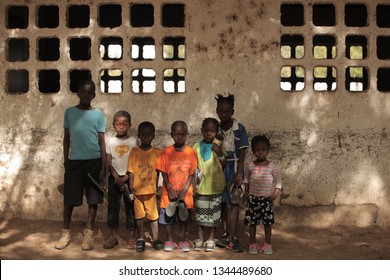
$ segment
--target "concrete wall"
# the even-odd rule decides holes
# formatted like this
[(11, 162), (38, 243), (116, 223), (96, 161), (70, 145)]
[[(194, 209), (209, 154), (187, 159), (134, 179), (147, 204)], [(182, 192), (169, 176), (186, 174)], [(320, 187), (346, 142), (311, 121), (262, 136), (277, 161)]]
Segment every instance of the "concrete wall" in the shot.
[[(211, 116), (216, 117), (214, 95), (218, 93), (233, 92), (236, 97), (235, 117), (247, 127), (250, 136), (260, 133), (269, 135), (273, 147), (270, 157), (282, 170), (284, 187), (278, 214), (280, 223), (325, 226), (336, 224), (390, 226), (389, 124), (390, 95), (377, 89), (377, 68), (390, 66), (389, 60), (378, 60), (376, 53), (376, 39), (378, 35), (390, 36), (390, 29), (377, 27), (375, 14), (377, 5), (384, 1), (325, 1), (336, 8), (336, 26), (314, 26), (312, 22), (312, 7), (315, 1), (225, 0), (166, 1), (185, 4), (186, 25), (181, 28), (163, 28), (160, 23), (162, 0), (153, 1), (155, 25), (148, 28), (132, 28), (129, 23), (129, 3), (146, 3), (142, 1), (109, 1), (122, 5), (122, 26), (114, 28), (102, 28), (97, 25), (98, 4), (106, 1), (40, 1), (2, 0), (0, 6), (1, 19), (7, 14), (7, 5), (24, 5), (29, 7), (28, 29), (10, 29), (0, 23), (0, 59), (2, 66), (0, 70), (0, 207), (1, 215), (38, 219), (42, 218), (60, 220), (62, 215), (63, 158), (62, 154), (63, 114), (65, 108), (76, 104), (78, 99), (69, 89), (68, 71), (74, 68), (91, 70), (93, 80), (99, 84), (99, 70), (112, 67), (123, 69), (123, 92), (119, 94), (98, 93), (92, 105), (103, 110), (107, 117), (108, 136), (112, 135), (112, 115), (119, 109), (127, 109), (133, 115), (133, 129), (143, 120), (153, 121), (159, 131), (154, 143), (161, 148), (172, 143), (168, 134), (170, 125), (174, 120), (183, 119), (190, 125), (189, 145), (200, 138), (199, 128), (204, 117)], [(148, 35), (156, 40), (156, 58), (152, 61), (134, 62), (130, 57), (130, 37)], [(131, 90), (131, 68), (153, 68), (156, 72), (156, 92), (151, 94), (134, 94)], [(286, 92), (280, 89), (281, 68), (287, 65), (299, 65), (305, 69), (305, 88), (301, 91)], [(91, 14), (90, 27), (82, 29), (66, 29), (66, 5), (81, 3), (90, 5)], [(179, 94), (164, 94), (162, 87), (162, 70), (170, 68), (186, 68), (186, 92)], [(345, 68), (353, 65), (364, 66), (369, 70), (368, 90), (358, 93), (348, 92), (345, 87)], [(281, 34), (303, 34), (305, 41), (305, 56), (301, 59), (286, 59), (281, 57), (280, 44)], [(313, 90), (313, 67), (330, 65), (337, 69), (337, 90), (320, 92)], [(186, 37), (186, 59), (181, 61), (167, 61), (162, 58), (161, 38), (178, 35)], [(312, 36), (323, 33), (336, 35), (337, 55), (334, 59), (314, 60)], [(124, 58), (119, 61), (104, 61), (100, 59), (98, 49), (100, 36), (122, 36)], [(36, 60), (36, 39), (43, 36), (60, 38), (60, 60), (53, 62)], [(362, 34), (368, 37), (368, 54), (365, 60), (350, 60), (345, 57), (345, 36), (349, 34)], [(346, 27), (344, 23), (344, 4), (354, 2), (367, 5), (368, 23), (366, 27)], [(72, 61), (69, 57), (68, 37), (89, 36), (92, 42), (90, 61)], [(6, 74), (8, 69), (25, 69), (29, 71), (29, 91), (22, 94), (7, 93)], [(28, 62), (7, 62), (7, 38), (26, 37), (30, 41)], [(37, 71), (41, 69), (58, 69), (60, 73), (60, 92), (44, 95), (38, 90)], [(59, 28), (37, 28), (35, 12), (38, 5), (59, 5)], [(305, 22), (303, 26), (282, 26), (280, 4), (297, 3), (303, 5)], [(85, 207), (79, 207), (74, 214), (75, 219), (85, 219)], [(106, 220), (106, 207), (99, 209), (99, 220)]]

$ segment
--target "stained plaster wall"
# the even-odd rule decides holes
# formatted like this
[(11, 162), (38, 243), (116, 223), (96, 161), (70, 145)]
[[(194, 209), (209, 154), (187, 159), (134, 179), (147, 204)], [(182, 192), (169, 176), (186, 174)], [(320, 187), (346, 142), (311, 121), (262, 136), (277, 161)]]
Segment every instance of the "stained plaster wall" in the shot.
[[(375, 21), (375, 6), (381, 1), (347, 1), (367, 4), (369, 14), (367, 27), (347, 29), (343, 23), (344, 1), (325, 1), (335, 5), (337, 25), (332, 27), (317, 27), (312, 24), (311, 9), (314, 1), (204, 0), (167, 2), (185, 4), (186, 24), (184, 28), (163, 28), (159, 23), (162, 0), (152, 1), (155, 8), (155, 26), (135, 31), (129, 24), (129, 2), (144, 3), (143, 1), (109, 1), (122, 4), (122, 26), (117, 28), (100, 28), (96, 22), (97, 8), (102, 1), (14, 1), (2, 0), (0, 6), (0, 15), (4, 16), (8, 5), (28, 5), (30, 13), (28, 29), (6, 29), (3, 18), (0, 28), (0, 86), (1, 109), (0, 114), (0, 216), (62, 220), (63, 156), (62, 151), (63, 115), (64, 109), (77, 103), (77, 97), (69, 91), (67, 71), (72, 68), (90, 69), (95, 82), (99, 81), (98, 70), (113, 65), (124, 70), (123, 94), (106, 94), (99, 91), (92, 105), (103, 110), (107, 118), (107, 137), (112, 135), (112, 116), (118, 109), (125, 109), (132, 113), (133, 125), (130, 133), (135, 134), (134, 128), (142, 121), (147, 120), (154, 122), (158, 130), (155, 146), (163, 147), (172, 143), (168, 133), (170, 125), (174, 120), (183, 119), (190, 125), (189, 145), (200, 138), (199, 128), (204, 117), (216, 117), (214, 95), (218, 93), (233, 92), (236, 98), (235, 117), (246, 126), (250, 137), (259, 133), (268, 135), (272, 143), (270, 158), (281, 168), (284, 184), (284, 191), (278, 204), (278, 222), (282, 224), (303, 224), (321, 227), (336, 224), (345, 224), (363, 226), (374, 224), (384, 226), (390, 225), (389, 129), (390, 103), (389, 95), (376, 89), (376, 73), (379, 66), (389, 66), (389, 62), (376, 59), (375, 41), (377, 33), (390, 35), (390, 30), (377, 28)], [(132, 61), (127, 55), (120, 61), (101, 61), (95, 40), (104, 35), (122, 36), (125, 42), (129, 42), (133, 34), (153, 36), (158, 43), (165, 35), (181, 35), (186, 37), (186, 60), (166, 62), (158, 54), (154, 62), (139, 62), (138, 67), (152, 67), (156, 72), (157, 89), (155, 93), (143, 95), (132, 93), (130, 84)], [(344, 66), (356, 64), (345, 58), (344, 37), (350, 32), (366, 34), (369, 41), (368, 57), (363, 64), (369, 68), (369, 90), (362, 93), (351, 93), (345, 90)], [(318, 61), (311, 56), (313, 33), (330, 33), (336, 35), (338, 51), (335, 59)], [(286, 33), (299, 33), (305, 36), (305, 57), (297, 61), (289, 61), (280, 57), (280, 36)], [(280, 89), (280, 68), (285, 65), (302, 65), (305, 69), (305, 89), (300, 92), (285, 92)], [(167, 94), (162, 91), (161, 72), (169, 66), (186, 68), (186, 94)], [(314, 92), (313, 87), (312, 68), (319, 65), (332, 65), (338, 69), (336, 90), (332, 92)], [(86, 29), (66, 29), (65, 9), (68, 4), (90, 4), (91, 14), (90, 27)], [(60, 37), (60, 60), (54, 63), (37, 61), (35, 40), (43, 35)], [(35, 8), (43, 4), (54, 4), (60, 6), (60, 23), (57, 29), (39, 29), (35, 27)], [(67, 41), (69, 37), (81, 35), (92, 37), (91, 61), (75, 62), (69, 59)], [(5, 39), (18, 36), (30, 39), (30, 59), (26, 62), (7, 62)], [(280, 3), (300, 3), (304, 5), (305, 25), (300, 27), (287, 27), (280, 24)], [(6, 93), (6, 69), (27, 69), (29, 73), (29, 92), (19, 95)], [(58, 69), (61, 73), (59, 93), (43, 94), (39, 92), (36, 75), (37, 69)], [(85, 206), (75, 209), (74, 220), (85, 219), (86, 210)], [(106, 202), (99, 210), (98, 220), (106, 220)], [(130, 53), (130, 45), (124, 43), (123, 54)], [(161, 53), (162, 46), (156, 43), (156, 54)]]

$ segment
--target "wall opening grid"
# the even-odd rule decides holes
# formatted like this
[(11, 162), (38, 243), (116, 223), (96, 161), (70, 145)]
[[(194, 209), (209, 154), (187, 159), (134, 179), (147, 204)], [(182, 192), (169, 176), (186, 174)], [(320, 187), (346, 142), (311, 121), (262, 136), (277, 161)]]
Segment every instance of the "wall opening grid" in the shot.
[[(377, 90), (384, 93), (390, 92), (390, 68), (388, 63), (390, 58), (390, 4), (350, 3), (339, 4), (335, 1), (326, 1), (309, 5), (303, 1), (298, 1), (293, 3), (281, 3), (280, 8), (281, 35), (280, 42), (280, 54), (283, 60), (280, 73), (280, 87), (283, 91), (290, 92), (302, 91), (308, 87), (320, 92), (330, 92), (344, 86), (347, 92), (366, 92), (374, 84)], [(310, 79), (306, 78), (306, 72), (313, 73)], [(370, 79), (376, 79), (376, 83), (370, 83)], [(343, 85), (338, 81), (345, 81)]]
[[(36, 80), (39, 92), (44, 94), (57, 93), (63, 88), (71, 92), (76, 92), (78, 83), (81, 79), (97, 77), (95, 81), (101, 92), (111, 94), (123, 93), (125, 87), (138, 94), (153, 93), (161, 89), (165, 93), (186, 93), (186, 39), (185, 32), (186, 24), (185, 3), (172, 1), (156, 4), (133, 2), (105, 4), (96, 4), (71, 2), (66, 5), (40, 4), (38, 0), (36, 4), (10, 4), (4, 8), (5, 28), (8, 34), (5, 43), (5, 57), (7, 64), (5, 72), (5, 92), (9, 94), (23, 94), (29, 91), (30, 83)], [(61, 66), (69, 64), (65, 72)], [(31, 70), (32, 61), (37, 69)], [(167, 35), (161, 36), (161, 29)], [(121, 32), (110, 32), (114, 30)]]

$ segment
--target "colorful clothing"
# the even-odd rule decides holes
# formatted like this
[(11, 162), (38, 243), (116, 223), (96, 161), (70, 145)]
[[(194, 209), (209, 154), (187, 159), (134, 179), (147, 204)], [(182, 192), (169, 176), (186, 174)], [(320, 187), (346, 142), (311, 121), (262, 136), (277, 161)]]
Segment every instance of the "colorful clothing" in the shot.
[[(198, 186), (197, 191), (198, 194), (204, 195), (221, 194), (223, 190), (226, 185), (225, 177), (223, 171), (223, 169), (218, 156), (215, 152), (212, 151), (212, 144), (207, 144), (202, 140), (194, 145), (194, 150), (197, 156), (198, 168), (203, 172), (202, 178)], [(214, 143), (220, 146), (222, 142), (216, 139), (215, 138)], [(226, 153), (224, 147), (222, 145), (222, 150), (225, 155)]]
[(137, 147), (137, 139), (134, 137), (130, 137), (123, 139), (124, 138), (119, 138), (115, 136), (110, 138), (107, 142), (106, 149), (106, 153), (111, 155), (112, 160), (111, 164), (119, 176), (123, 176), (126, 175), (130, 152), (133, 148)]
[[(194, 150), (190, 146), (186, 146), (182, 151), (176, 151), (175, 146), (167, 146), (161, 153), (158, 160), (157, 166), (157, 170), (158, 170), (167, 174), (169, 182), (170, 182), (172, 189), (178, 193), (182, 190), (190, 175), (193, 175), (197, 166), (197, 158)], [(186, 207), (190, 209), (194, 207), (193, 198), (193, 188), (191, 184), (186, 194), (185, 201)], [(162, 190), (162, 193), (160, 207), (165, 209), (169, 202), (169, 198), (167, 189), (164, 183)]]
[(86, 110), (82, 110), (76, 107), (70, 107), (65, 110), (64, 117), (64, 128), (68, 129), (71, 138), (70, 145), (70, 160), (85, 160), (101, 158), (100, 148), (98, 136), (98, 132), (105, 133), (105, 120), (103, 112), (98, 109)]
[(282, 181), (281, 176), (278, 169), (275, 164), (271, 163), (265, 166), (256, 165), (254, 162), (249, 162), (245, 168), (244, 183), (249, 185), (249, 194), (258, 197), (265, 197), (270, 196), (274, 187), (278, 189), (282, 189)]
[(134, 178), (133, 184), (133, 188), (136, 195), (156, 194), (157, 178), (157, 172), (156, 168), (159, 155), (160, 155), (161, 150), (155, 147), (152, 147), (147, 151), (142, 150), (140, 147), (135, 147), (137, 148), (132, 149), (128, 162), (128, 171), (133, 174)]
[(221, 208), (222, 194), (206, 195), (201, 195), (197, 194), (195, 202), (196, 208), (196, 219), (197, 225), (201, 226), (214, 227), (218, 227), (221, 222)]

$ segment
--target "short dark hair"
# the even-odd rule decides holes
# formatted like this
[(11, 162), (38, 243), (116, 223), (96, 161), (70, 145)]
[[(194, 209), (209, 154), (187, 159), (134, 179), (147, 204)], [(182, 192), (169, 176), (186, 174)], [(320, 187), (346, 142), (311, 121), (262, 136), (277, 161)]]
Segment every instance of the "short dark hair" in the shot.
[(155, 128), (154, 124), (148, 121), (143, 121), (145, 122), (141, 122), (138, 126), (138, 132), (140, 132), (142, 130), (149, 128), (154, 132), (155, 132)]
[(174, 122), (173, 122), (171, 126), (171, 131), (173, 131), (176, 127), (181, 126), (185, 128), (187, 130), (188, 130), (188, 126), (187, 125), (184, 121), (179, 120)]
[(83, 86), (88, 85), (90, 85), (95, 93), (96, 88), (95, 83), (90, 79), (81, 79), (78, 83), (77, 88), (78, 92)]
[(131, 123), (131, 117), (130, 113), (124, 110), (120, 110), (118, 111), (114, 114), (113, 121), (114, 122), (116, 121), (114, 120), (118, 117), (123, 117), (127, 118), (129, 123)]
[(221, 94), (217, 94), (215, 98), (217, 101), (217, 107), (222, 104), (225, 103), (229, 104), (233, 108), (234, 108), (235, 98), (233, 94), (229, 93), (228, 92), (228, 96), (225, 96)]
[(207, 125), (210, 124), (211, 124), (215, 125), (217, 129), (220, 127), (218, 120), (214, 119), (216, 118), (212, 118), (208, 117), (210, 118), (205, 118), (202, 123), (202, 128)]
[(251, 145), (252, 151), (256, 145), (260, 143), (264, 143), (267, 144), (268, 149), (271, 149), (271, 145), (269, 139), (264, 135), (257, 135), (253, 137), (251, 141)]

